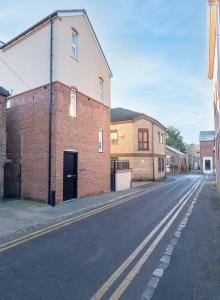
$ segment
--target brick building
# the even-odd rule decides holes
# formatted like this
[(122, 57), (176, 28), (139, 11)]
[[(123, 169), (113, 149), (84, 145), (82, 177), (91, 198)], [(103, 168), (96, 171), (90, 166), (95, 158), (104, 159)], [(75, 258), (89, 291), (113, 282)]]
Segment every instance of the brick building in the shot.
[(0, 57), (5, 64), (0, 65), (1, 70), (4, 69), (0, 76), (6, 86), (10, 86), (13, 92), (10, 98), (10, 107), (7, 111), (7, 132), (8, 136), (7, 153), (13, 164), (19, 166), (20, 174), (13, 174), (17, 178), (21, 178), (21, 197), (40, 201), (57, 202), (83, 196), (110, 191), (110, 147), (109, 143), (110, 111), (110, 82), (112, 74), (102, 49), (85, 10), (65, 10), (63, 11), (56, 11), (4, 45), (0, 49)]
[(4, 194), (4, 165), (6, 158), (6, 120), (5, 115), (6, 99), (9, 95), (8, 90), (7, 92), (4, 88), (0, 87), (0, 200), (3, 196)]
[(188, 170), (188, 159), (187, 155), (180, 151), (170, 146), (166, 145), (166, 172), (168, 173), (172, 173), (172, 174), (184, 172)]
[(129, 160), (130, 168), (132, 168), (132, 177), (133, 181), (158, 180), (165, 176), (165, 134), (166, 128), (158, 121), (144, 114), (121, 108), (111, 109), (111, 155), (112, 159), (125, 160)]
[(200, 134), (200, 161), (201, 169), (202, 173), (208, 174), (216, 172), (215, 171), (215, 154), (214, 147), (215, 147), (214, 143), (215, 135), (215, 131), (201, 131)]

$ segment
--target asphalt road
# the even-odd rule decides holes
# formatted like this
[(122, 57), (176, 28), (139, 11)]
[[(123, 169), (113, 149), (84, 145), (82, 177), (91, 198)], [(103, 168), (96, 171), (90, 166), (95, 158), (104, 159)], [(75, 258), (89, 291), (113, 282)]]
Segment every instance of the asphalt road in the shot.
[[(70, 300), (105, 299), (124, 299), (135, 300), (140, 299), (152, 274), (157, 267), (160, 259), (171, 240), (181, 220), (192, 201), (192, 197), (182, 199), (202, 177), (190, 175), (179, 177), (171, 183), (129, 201), (100, 212), (61, 228), (9, 249), (0, 253), (0, 300), (21, 300), (30, 299), (34, 300), (49, 299)], [(164, 229), (176, 212), (176, 216), (164, 233)], [(163, 293), (155, 299), (172, 299), (164, 298)], [(167, 216), (167, 218), (161, 226), (157, 225)], [(143, 261), (145, 252), (149, 251), (147, 258)], [(152, 231), (159, 227), (154, 236)], [(128, 258), (134, 250), (133, 257)], [(124, 269), (122, 264), (128, 262)], [(183, 200), (187, 202), (181, 207)], [(157, 237), (159, 242), (153, 243)], [(173, 209), (172, 214), (167, 214)], [(148, 234), (152, 234), (151, 240)], [(149, 237), (149, 241), (143, 244)], [(161, 239), (158, 238), (161, 233)]]

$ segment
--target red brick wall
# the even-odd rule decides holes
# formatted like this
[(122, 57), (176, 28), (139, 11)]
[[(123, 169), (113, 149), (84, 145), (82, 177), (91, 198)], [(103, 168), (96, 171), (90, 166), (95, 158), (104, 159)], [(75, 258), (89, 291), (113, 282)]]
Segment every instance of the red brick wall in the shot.
[[(63, 154), (65, 150), (74, 150), (78, 152), (78, 197), (89, 195), (96, 194), (103, 192), (108, 192), (110, 189), (110, 112), (109, 108), (95, 101), (80, 93), (77, 94), (77, 117), (75, 118), (69, 116), (70, 93), (70, 89), (62, 84), (56, 83), (55, 85), (56, 117), (57, 121), (56, 126), (56, 178), (54, 179), (55, 189), (57, 193), (57, 200), (62, 202), (63, 196)], [(98, 153), (98, 131), (100, 127), (104, 130), (104, 153)]]
[[(70, 89), (64, 85), (56, 82), (53, 86), (53, 108), (52, 131), (52, 190), (56, 190), (56, 198), (57, 202), (61, 202), (63, 198), (63, 152), (67, 149), (73, 149), (78, 151), (78, 197), (109, 191), (110, 187), (110, 171), (109, 163), (110, 159), (109, 138), (109, 108), (79, 93), (77, 101), (77, 118), (69, 117)], [(48, 185), (48, 103), (49, 87), (41, 87), (35, 90), (27, 92), (11, 98), (12, 102), (12, 108), (7, 111), (7, 119), (8, 141), (7, 152), (10, 152), (14, 160), (20, 160), (20, 149), (23, 149), (23, 157), (21, 158), (22, 180), (22, 194), (24, 198), (34, 199), (43, 201), (47, 201)], [(98, 128), (104, 128), (104, 153), (98, 153)], [(23, 146), (20, 145), (23, 138)]]
[[(34, 199), (44, 201), (47, 199), (48, 177), (48, 167), (47, 169), (48, 161), (48, 95), (49, 89), (42, 87), (41, 88), (21, 94), (11, 98), (12, 108), (7, 110), (7, 156), (16, 162), (21, 162), (21, 173), (22, 179), (21, 185), (22, 197), (29, 199)], [(23, 149), (22, 158), (20, 158), (21, 153), (21, 149)]]
[(203, 170), (203, 157), (206, 156), (210, 156), (212, 157), (213, 165), (214, 170), (215, 168), (215, 160), (214, 145), (214, 141), (203, 141), (205, 142), (200, 142), (200, 157), (201, 161), (200, 163), (202, 172)]
[(4, 163), (6, 156), (5, 158), (6, 144), (6, 133), (5, 114), (5, 97), (4, 97), (0, 95), (0, 200), (3, 196), (4, 187), (3, 189), (4, 183)]

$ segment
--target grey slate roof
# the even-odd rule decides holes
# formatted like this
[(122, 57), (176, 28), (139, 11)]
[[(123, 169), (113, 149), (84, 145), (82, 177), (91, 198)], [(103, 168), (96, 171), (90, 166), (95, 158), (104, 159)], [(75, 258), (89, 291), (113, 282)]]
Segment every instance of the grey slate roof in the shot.
[(169, 151), (176, 152), (174, 153), (184, 156), (188, 156), (186, 154), (168, 145), (166, 145), (166, 149), (171, 150)]
[(200, 138), (199, 136), (200, 142), (203, 141), (214, 141), (215, 137), (215, 131), (200, 131)]
[(9, 92), (2, 87), (0, 85), (0, 95), (3, 96), (8, 97), (9, 96)]
[(111, 122), (115, 122), (124, 121), (134, 120), (140, 117), (144, 117), (155, 123), (159, 126), (163, 128), (164, 130), (167, 128), (155, 119), (143, 113), (132, 111), (124, 108), (118, 107), (116, 108), (111, 109)]

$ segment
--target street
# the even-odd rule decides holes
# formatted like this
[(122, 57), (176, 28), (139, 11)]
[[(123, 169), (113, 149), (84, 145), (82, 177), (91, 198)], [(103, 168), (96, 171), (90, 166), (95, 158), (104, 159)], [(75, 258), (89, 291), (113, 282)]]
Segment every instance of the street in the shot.
[[(149, 281), (166, 249), (171, 242), (180, 223), (193, 200), (194, 194), (200, 191), (205, 177), (194, 175), (178, 176), (174, 181), (159, 184), (157, 188), (150, 190), (144, 194), (106, 209), (97, 209), (94, 214), (89, 213), (86, 217), (80, 218), (66, 226), (13, 246), (8, 249), (0, 248), (0, 257), (1, 261), (0, 272), (0, 299), (8, 300), (15, 299), (114, 299), (148, 299), (149, 289)], [(171, 266), (164, 273), (161, 283), (156, 290), (155, 299), (171, 299), (172, 292), (181, 299), (191, 299), (182, 294), (182, 298), (175, 291), (173, 284), (176, 272), (180, 272), (179, 268), (184, 269), (184, 265), (188, 263), (182, 260), (181, 264), (175, 261), (175, 269), (173, 269), (171, 256)], [(194, 246), (192, 236), (184, 236), (188, 247)], [(190, 220), (194, 218), (195, 207)], [(164, 283), (168, 273), (170, 278)], [(186, 284), (185, 290), (190, 287)]]

